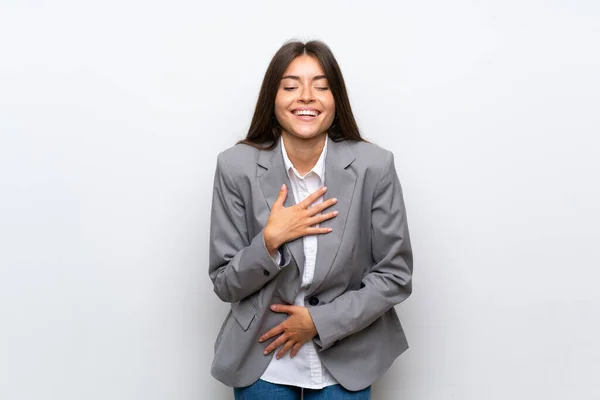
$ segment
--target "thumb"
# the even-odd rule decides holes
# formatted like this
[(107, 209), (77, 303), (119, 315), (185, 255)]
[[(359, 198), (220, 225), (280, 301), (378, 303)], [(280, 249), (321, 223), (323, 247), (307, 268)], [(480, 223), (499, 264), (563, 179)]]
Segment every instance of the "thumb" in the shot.
[(285, 200), (287, 196), (287, 186), (284, 184), (283, 184), (276, 199), (274, 203), (274, 206), (283, 206)]

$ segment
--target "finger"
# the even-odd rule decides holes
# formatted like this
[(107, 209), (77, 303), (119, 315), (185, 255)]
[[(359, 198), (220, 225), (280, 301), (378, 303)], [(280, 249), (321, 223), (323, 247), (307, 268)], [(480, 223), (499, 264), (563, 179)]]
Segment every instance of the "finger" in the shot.
[(338, 211), (336, 210), (337, 211), (327, 212), (329, 213), (320, 214), (310, 218), (308, 218), (308, 224), (309, 226), (313, 226), (319, 223), (332, 218), (338, 215)]
[(285, 313), (292, 314), (295, 310), (296, 306), (287, 305), (281, 304), (274, 304), (270, 306), (270, 307), (272, 311), (280, 313)]
[(311, 235), (326, 234), (331, 232), (332, 230), (333, 229), (328, 227), (324, 228), (319, 228), (309, 227), (305, 229), (303, 236)]
[(292, 358), (296, 356), (303, 344), (304, 343), (298, 342), (292, 347), (292, 350), (290, 354), (291, 359)]
[(285, 200), (287, 196), (287, 186), (284, 184), (283, 184), (280, 189), (279, 193), (274, 203), (273, 202), (273, 206), (283, 206)]
[(288, 340), (280, 351), (276, 354), (276, 358), (278, 359), (282, 357), (293, 347), (294, 343), (292, 340)]
[(277, 339), (267, 346), (267, 347), (264, 352), (265, 355), (270, 353), (276, 349), (280, 346), (286, 343), (288, 339), (287, 335), (283, 334), (277, 338)]
[(305, 209), (307, 208), (327, 191), (327, 187), (323, 186), (323, 187), (314, 192), (308, 196), (302, 201), (297, 205)]
[(263, 335), (259, 338), (259, 342), (263, 342), (275, 336), (284, 332), (284, 329), (283, 324), (285, 323), (281, 323)]
[(328, 199), (312, 207), (308, 207), (308, 212), (309, 216), (312, 216), (323, 211), (325, 209), (332, 206), (337, 203), (337, 198), (331, 198), (333, 199)]

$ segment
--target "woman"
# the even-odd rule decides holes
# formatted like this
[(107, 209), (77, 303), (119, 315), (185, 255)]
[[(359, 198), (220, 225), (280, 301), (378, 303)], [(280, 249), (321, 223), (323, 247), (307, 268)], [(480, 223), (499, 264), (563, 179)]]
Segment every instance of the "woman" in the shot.
[(369, 399), (371, 386), (408, 347), (404, 333), (393, 307), (411, 295), (412, 255), (401, 187), (396, 172), (392, 153), (362, 139), (352, 112), (341, 71), (330, 49), (322, 41), (288, 42), (275, 54), (266, 72), (250, 128), (246, 138), (218, 155), (211, 216), (209, 273), (216, 294), (231, 307), (215, 342), (215, 356), (211, 371), (214, 377), (234, 389), (235, 399), (299, 399), (303, 390), (305, 399)]

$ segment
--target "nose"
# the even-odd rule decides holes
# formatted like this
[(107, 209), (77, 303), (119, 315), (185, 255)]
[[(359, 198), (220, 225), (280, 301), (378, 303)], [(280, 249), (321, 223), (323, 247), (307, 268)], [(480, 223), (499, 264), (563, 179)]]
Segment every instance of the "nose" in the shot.
[(299, 98), (298, 100), (304, 103), (309, 103), (313, 101), (314, 101), (314, 97), (311, 86), (309, 85), (304, 85), (301, 91), (300, 90)]

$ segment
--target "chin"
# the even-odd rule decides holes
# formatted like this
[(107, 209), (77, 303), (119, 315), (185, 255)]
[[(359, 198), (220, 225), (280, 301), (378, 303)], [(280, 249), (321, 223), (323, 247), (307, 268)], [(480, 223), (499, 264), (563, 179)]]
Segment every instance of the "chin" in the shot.
[(310, 139), (319, 136), (319, 133), (293, 133), (294, 136), (305, 139)]
[(321, 132), (317, 130), (293, 130), (291, 131), (293, 135), (302, 138), (306, 138), (306, 139), (318, 136), (323, 133), (325, 133), (326, 132)]

